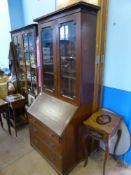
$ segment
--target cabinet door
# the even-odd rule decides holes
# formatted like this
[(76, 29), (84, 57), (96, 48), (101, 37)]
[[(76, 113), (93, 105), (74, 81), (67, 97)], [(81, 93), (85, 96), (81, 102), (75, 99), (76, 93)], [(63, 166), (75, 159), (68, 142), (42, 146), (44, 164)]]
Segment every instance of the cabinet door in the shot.
[(36, 39), (35, 34), (34, 32), (36, 31), (32, 31), (28, 33), (29, 50), (30, 64), (31, 81), (31, 92), (33, 95), (37, 95), (38, 93), (38, 87), (37, 80), (38, 82), (37, 77), (37, 70), (36, 55), (36, 47), (35, 43)]
[(56, 95), (57, 91), (56, 93), (56, 71), (55, 66), (56, 68), (55, 47), (54, 29), (54, 25), (52, 23), (42, 24), (40, 31), (41, 31), (40, 36), (41, 34), (41, 46), (42, 68), (42, 82), (43, 90), (49, 93)]
[(31, 75), (30, 64), (29, 49), (28, 34), (27, 33), (23, 33), (22, 37), (23, 41), (24, 53), (24, 64), (26, 68), (25, 72), (25, 76), (26, 90), (26, 94), (31, 91)]
[(21, 37), (21, 33), (16, 33), (18, 34), (13, 34), (12, 37), (12, 39), (16, 47), (17, 56), (17, 60), (15, 60), (16, 64), (16, 71), (17, 81), (19, 86), (18, 87), (18, 92), (22, 93), (22, 95), (25, 95), (25, 86), (24, 71), (24, 67), (22, 51), (23, 50), (22, 45)]
[(69, 100), (74, 101), (74, 102), (78, 100), (79, 88), (79, 72), (80, 64), (78, 67), (78, 63), (79, 59), (78, 60), (80, 50), (78, 40), (79, 40), (79, 36), (78, 34), (80, 23), (78, 26), (79, 19), (75, 15), (71, 15), (73, 16), (67, 18), (64, 20), (59, 21), (59, 39), (58, 43), (59, 47), (59, 57), (58, 55), (60, 67), (59, 68), (59, 95), (63, 98)]
[(29, 93), (33, 95), (37, 95), (37, 78), (36, 63), (35, 48), (35, 44), (34, 40), (33, 31), (31, 30), (27, 31), (29, 32), (24, 32), (22, 36), (23, 40), (24, 54), (24, 62), (26, 69), (26, 74), (25, 72), (26, 76), (25, 78), (26, 82), (26, 88), (27, 93)]

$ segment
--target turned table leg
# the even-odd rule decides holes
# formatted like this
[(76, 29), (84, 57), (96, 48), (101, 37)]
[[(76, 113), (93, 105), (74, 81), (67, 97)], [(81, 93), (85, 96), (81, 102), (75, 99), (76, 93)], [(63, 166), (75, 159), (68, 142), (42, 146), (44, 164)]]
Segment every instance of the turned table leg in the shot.
[(109, 154), (109, 147), (108, 143), (105, 143), (105, 156), (103, 166), (103, 175), (105, 175), (105, 170), (107, 161)]
[(118, 129), (117, 134), (117, 139), (114, 147), (113, 158), (116, 160), (117, 159), (116, 154), (116, 150), (119, 143), (119, 142), (121, 135), (122, 132), (121, 129)]
[(11, 134), (10, 121), (9, 116), (10, 118), (9, 113), (9, 112), (6, 113), (6, 117), (8, 129), (9, 134), (11, 135)]
[(2, 114), (0, 112), (0, 122), (3, 129), (3, 123), (2, 118)]
[(88, 161), (88, 154), (89, 156), (88, 150), (87, 141), (89, 136), (87, 134), (85, 137), (84, 135), (82, 140), (83, 144), (84, 152), (85, 158), (84, 167), (87, 165)]

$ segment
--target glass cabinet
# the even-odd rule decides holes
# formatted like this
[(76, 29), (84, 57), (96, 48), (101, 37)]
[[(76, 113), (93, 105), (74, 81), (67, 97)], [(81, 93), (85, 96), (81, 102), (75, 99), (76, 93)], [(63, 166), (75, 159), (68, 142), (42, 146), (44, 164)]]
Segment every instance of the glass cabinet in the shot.
[[(66, 101), (77, 105), (84, 102), (91, 101), (93, 95), (94, 79), (94, 69), (95, 65), (94, 61), (95, 55), (95, 45), (94, 45), (96, 38), (96, 27), (94, 26), (96, 22), (94, 18), (96, 14), (94, 11), (92, 15), (87, 15), (86, 10), (91, 8), (91, 6), (83, 3), (78, 3), (74, 8), (74, 5), (68, 8), (69, 13), (64, 14), (64, 10), (60, 10), (56, 11), (55, 15), (51, 14), (36, 19), (35, 22), (38, 22), (40, 45), (42, 72), (42, 76), (41, 80), (42, 84), (42, 91)], [(72, 14), (69, 9), (73, 9), (78, 8)], [(82, 7), (81, 15), (79, 10)], [(83, 12), (85, 8), (85, 13)]]
[(37, 96), (38, 92), (37, 70), (36, 51), (36, 39), (37, 29), (37, 25), (33, 24), (20, 29), (14, 30), (16, 31), (11, 31), (12, 40), (14, 43), (16, 47), (16, 58), (17, 58), (16, 62), (17, 66), (16, 67), (16, 71), (17, 83), (19, 88), (17, 90), (18, 92), (27, 97), (28, 94), (30, 94), (34, 96)]

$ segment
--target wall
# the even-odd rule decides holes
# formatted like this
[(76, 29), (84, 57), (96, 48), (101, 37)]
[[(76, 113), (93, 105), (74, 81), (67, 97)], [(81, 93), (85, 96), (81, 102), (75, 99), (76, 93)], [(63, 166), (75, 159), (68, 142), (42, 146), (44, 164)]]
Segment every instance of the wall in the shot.
[[(81, 0), (56, 0), (56, 9), (58, 9), (68, 6), (66, 5), (70, 5), (78, 2)], [(84, 2), (91, 3), (97, 5), (99, 4), (99, 0), (83, 0)]]
[(131, 1), (129, 0), (109, 0), (109, 15), (108, 22), (107, 41), (106, 58), (105, 71), (106, 69), (105, 74), (104, 85), (107, 86), (121, 89), (131, 91), (130, 71), (131, 69), (131, 33), (130, 35), (131, 29)]
[(37, 18), (38, 17), (42, 16), (49, 13), (53, 11), (55, 11), (55, 0), (32, 0), (34, 1), (30, 0), (22, 0), (23, 2), (23, 10), (24, 14), (25, 24), (26, 25), (33, 23), (33, 19)]
[(11, 30), (13, 30), (24, 26), (25, 25), (24, 18), (23, 9), (22, 0), (8, 0), (9, 13), (10, 17), (11, 25)]
[(10, 23), (8, 9), (8, 5), (6, 0), (0, 0), (0, 39), (1, 43), (0, 52), (0, 68), (1, 66), (6, 67), (8, 67), (8, 55), (9, 49), (10, 35), (9, 30), (10, 32)]
[[(109, 10), (108, 21), (107, 40), (107, 44), (106, 51), (104, 81), (103, 102), (103, 107), (107, 108), (119, 114), (127, 124), (130, 131), (131, 133), (131, 77), (131, 43), (131, 33), (130, 35), (131, 29), (131, 14), (130, 16), (131, 10), (131, 1), (129, 0), (109, 0)], [(125, 155), (121, 157), (124, 162), (128, 164), (131, 164), (131, 148)]]

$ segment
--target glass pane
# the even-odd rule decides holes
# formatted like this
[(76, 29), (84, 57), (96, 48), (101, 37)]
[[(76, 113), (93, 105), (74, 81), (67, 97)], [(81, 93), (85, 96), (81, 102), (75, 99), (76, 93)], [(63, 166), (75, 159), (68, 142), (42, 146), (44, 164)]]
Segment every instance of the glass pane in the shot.
[(15, 41), (16, 50), (17, 54), (18, 63), (21, 65), (23, 65), (22, 58), (22, 50), (21, 45), (20, 36), (16, 36)]
[(35, 55), (34, 51), (35, 51), (33, 39), (33, 33), (29, 33), (28, 36), (29, 40), (29, 44), (30, 58), (30, 63), (32, 68), (36, 68), (36, 64)]
[(24, 55), (26, 67), (26, 76), (27, 78), (28, 92), (32, 91), (31, 90), (31, 72), (30, 63), (30, 59), (29, 55), (30, 57), (29, 52), (29, 43), (28, 34), (24, 33), (26, 34), (23, 34), (23, 41), (24, 51)]
[(69, 97), (74, 98), (76, 95), (76, 91), (75, 87), (76, 81), (76, 26), (74, 22), (66, 22), (68, 23), (63, 23), (60, 28), (60, 55), (61, 73), (61, 94)]
[(43, 66), (44, 82), (44, 88), (54, 91), (54, 67), (53, 52), (53, 32), (51, 27), (47, 27), (42, 30), (42, 44), (43, 60)]
[(24, 95), (25, 90), (24, 75), (24, 69), (22, 57), (22, 53), (21, 42), (20, 35), (16, 35), (13, 39), (14, 43), (16, 47), (17, 57), (16, 63), (17, 67), (16, 65), (17, 72), (18, 86), (19, 84), (18, 91), (19, 91)]
[(34, 49), (34, 45), (33, 38), (33, 33), (28, 33), (29, 40), (29, 44), (30, 52), (32, 51), (33, 53)]
[(31, 85), (32, 86), (31, 89), (32, 93), (36, 95), (37, 95), (37, 90), (36, 85), (37, 81), (36, 72), (36, 64), (35, 51), (34, 42), (33, 33), (29, 33), (28, 35), (29, 39), (29, 45), (30, 55), (30, 59), (31, 73), (32, 82)]

